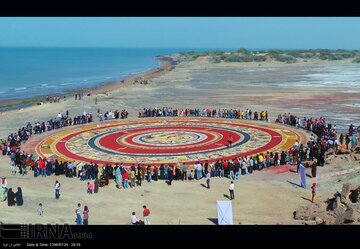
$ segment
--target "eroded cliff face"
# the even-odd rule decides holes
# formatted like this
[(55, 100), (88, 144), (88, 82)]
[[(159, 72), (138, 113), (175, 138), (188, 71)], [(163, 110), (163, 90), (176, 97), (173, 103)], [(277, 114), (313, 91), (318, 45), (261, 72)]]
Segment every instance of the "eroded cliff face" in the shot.
[(334, 196), (329, 198), (325, 201), (320, 201), (304, 206), (299, 207), (294, 213), (294, 219), (299, 220), (303, 220), (305, 224), (323, 224), (327, 225), (354, 224), (360, 224), (360, 186), (355, 186), (348, 183), (344, 183), (343, 186), (342, 191), (334, 194)]

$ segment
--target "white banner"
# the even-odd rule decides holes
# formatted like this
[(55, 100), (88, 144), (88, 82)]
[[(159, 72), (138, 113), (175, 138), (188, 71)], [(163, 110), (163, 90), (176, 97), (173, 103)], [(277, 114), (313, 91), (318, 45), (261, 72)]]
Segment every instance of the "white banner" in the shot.
[(233, 223), (232, 205), (232, 201), (217, 201), (218, 220), (218, 225), (232, 225)]

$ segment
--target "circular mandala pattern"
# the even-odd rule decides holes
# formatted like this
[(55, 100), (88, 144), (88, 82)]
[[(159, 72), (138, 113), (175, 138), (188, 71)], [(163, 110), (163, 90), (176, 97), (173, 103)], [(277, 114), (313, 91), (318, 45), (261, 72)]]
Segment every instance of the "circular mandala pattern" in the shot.
[[(287, 150), (296, 140), (300, 140), (301, 136), (293, 131), (283, 129), (267, 123), (246, 123), (239, 120), (209, 119), (205, 118), (195, 119), (175, 118), (177, 119), (153, 119), (129, 122), (114, 121), (105, 123), (76, 126), (56, 133), (46, 138), (37, 144), (36, 151), (40, 156), (50, 158), (59, 158), (65, 160), (73, 160), (85, 162), (94, 162), (101, 164), (122, 162), (126, 165), (142, 163), (153, 164), (180, 163), (184, 162), (191, 163), (208, 160), (213, 161), (221, 159), (232, 159), (236, 157), (250, 156), (262, 152)], [(227, 143), (232, 140), (231, 146)]]
[(200, 142), (205, 140), (208, 137), (204, 134), (184, 131), (175, 131), (169, 130), (171, 131), (163, 131), (144, 134), (136, 136), (132, 139), (132, 142), (149, 146), (175, 146), (179, 145), (192, 144), (196, 142)]

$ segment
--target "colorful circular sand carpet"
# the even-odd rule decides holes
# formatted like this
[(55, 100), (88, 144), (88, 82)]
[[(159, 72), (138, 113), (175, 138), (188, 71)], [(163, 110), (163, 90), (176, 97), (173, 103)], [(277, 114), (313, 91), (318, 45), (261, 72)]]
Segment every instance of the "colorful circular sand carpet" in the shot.
[[(36, 152), (39, 156), (49, 158), (57, 158), (61, 160), (72, 160), (84, 162), (95, 162), (99, 164), (109, 163), (113, 164), (122, 162), (127, 165), (142, 163), (154, 165), (174, 163), (193, 163), (197, 161), (215, 161), (219, 159), (231, 159), (238, 157), (250, 156), (258, 153), (270, 151), (279, 152), (286, 150), (294, 144), (296, 140), (305, 142), (306, 138), (302, 132), (295, 131), (286, 127), (263, 122), (250, 122), (234, 119), (198, 118), (158, 118), (154, 119), (143, 119), (136, 121), (114, 121), (70, 127), (47, 134), (46, 138), (36, 144)], [(230, 136), (232, 140), (232, 145), (227, 144)]]

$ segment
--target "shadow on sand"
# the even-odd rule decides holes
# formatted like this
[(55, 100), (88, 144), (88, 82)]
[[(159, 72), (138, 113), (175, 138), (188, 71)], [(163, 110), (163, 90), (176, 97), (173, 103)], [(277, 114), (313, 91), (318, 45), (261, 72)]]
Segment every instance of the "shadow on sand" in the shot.
[(201, 183), (200, 184), (201, 186), (205, 188), (207, 188), (207, 186), (205, 184)]
[(302, 187), (302, 186), (296, 183), (290, 182), (292, 181), (287, 180), (287, 182), (293, 185), (298, 187)]
[(223, 194), (224, 197), (229, 199), (230, 200), (231, 200), (230, 196), (226, 194)]
[(209, 218), (207, 219), (216, 225), (218, 225), (218, 219), (216, 218)]
[(305, 197), (301, 197), (301, 198), (310, 202), (312, 202), (311, 199)]

